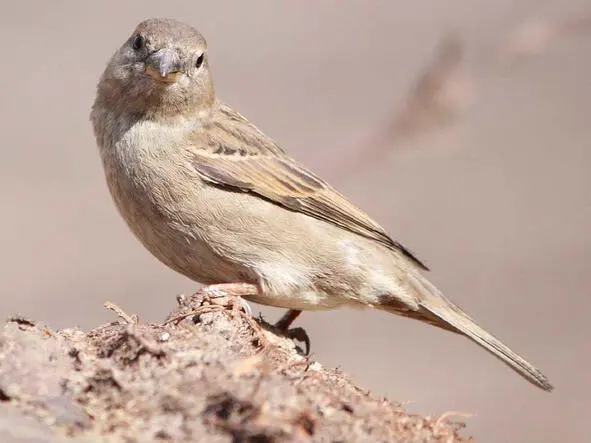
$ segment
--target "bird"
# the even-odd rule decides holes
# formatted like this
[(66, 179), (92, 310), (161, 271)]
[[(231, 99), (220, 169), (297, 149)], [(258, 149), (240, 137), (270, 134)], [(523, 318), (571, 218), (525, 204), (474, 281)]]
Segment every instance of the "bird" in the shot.
[(554, 389), (545, 375), (483, 328), (423, 276), (429, 268), (408, 249), (394, 239), (379, 224), (311, 170), (293, 158), (281, 146), (215, 94), (205, 37), (192, 26), (174, 19), (152, 18), (140, 22), (118, 50), (114, 52), (97, 84), (90, 116), (109, 191), (119, 212), (137, 239), (162, 263), (217, 294), (235, 295), (256, 303), (289, 309), (277, 325), (286, 330), (302, 311), (334, 309), (342, 307), (371, 308), (407, 317), (465, 336), (488, 351), (534, 385), (548, 392)]

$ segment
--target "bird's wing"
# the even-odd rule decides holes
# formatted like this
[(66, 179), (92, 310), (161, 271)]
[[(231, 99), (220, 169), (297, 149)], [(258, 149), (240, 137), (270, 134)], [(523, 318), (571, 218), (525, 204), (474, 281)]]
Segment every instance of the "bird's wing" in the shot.
[(401, 253), (422, 269), (427, 270), (426, 266), (401, 244), (391, 239), (381, 226), (321, 179), (291, 158), (274, 142), (243, 117), (225, 105), (221, 105), (218, 116), (208, 123), (209, 128), (195, 132), (191, 139), (194, 154), (193, 165), (204, 179), (215, 185), (223, 187), (235, 192), (246, 192), (255, 194), (271, 202), (287, 209), (305, 214), (380, 243), (391, 249)]

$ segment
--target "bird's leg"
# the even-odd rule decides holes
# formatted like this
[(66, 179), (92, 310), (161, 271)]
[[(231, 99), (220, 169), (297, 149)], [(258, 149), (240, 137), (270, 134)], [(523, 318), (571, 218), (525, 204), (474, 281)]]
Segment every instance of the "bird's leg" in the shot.
[[(230, 297), (235, 301), (239, 301), (240, 305), (249, 316), (253, 313), (249, 305), (242, 297), (260, 294), (259, 287), (256, 285), (248, 283), (222, 283), (204, 286), (193, 295), (196, 297), (200, 297), (216, 305), (217, 303), (212, 300), (221, 298)], [(234, 303), (232, 308), (237, 310), (238, 304)]]
[[(266, 348), (268, 341), (260, 325), (252, 316), (252, 312), (250, 306), (242, 297), (249, 296), (254, 296), (260, 293), (260, 288), (256, 285), (248, 283), (224, 283), (220, 284), (215, 284), (204, 286), (192, 296), (203, 299), (200, 304), (204, 301), (208, 301), (211, 305), (209, 309), (215, 308), (218, 309), (224, 306), (232, 306), (232, 317), (235, 318), (241, 317), (248, 323), (257, 336), (258, 341), (260, 348)], [(206, 306), (192, 312), (194, 313), (209, 308)]]
[(308, 355), (310, 350), (310, 341), (309, 337), (307, 333), (302, 327), (298, 327), (289, 329), (291, 325), (295, 320), (301, 313), (301, 310), (288, 310), (280, 319), (274, 326), (290, 338), (295, 339), (305, 344), (305, 354)]
[(303, 311), (297, 310), (288, 310), (274, 326), (278, 329), (283, 331), (287, 331), (291, 325)]

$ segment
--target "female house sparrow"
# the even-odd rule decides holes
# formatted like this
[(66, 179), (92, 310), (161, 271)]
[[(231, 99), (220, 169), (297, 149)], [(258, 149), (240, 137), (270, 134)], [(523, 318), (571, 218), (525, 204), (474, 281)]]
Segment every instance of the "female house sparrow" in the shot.
[(384, 229), (325, 182), (300, 164), (244, 117), (216, 98), (208, 64), (205, 38), (192, 27), (174, 20), (150, 19), (141, 23), (111, 59), (99, 82), (91, 117), (109, 188), (118, 209), (133, 232), (149, 251), (166, 265), (215, 291), (242, 296), (248, 300), (291, 310), (280, 324), (286, 328), (301, 310), (329, 309), (344, 306), (367, 306), (413, 318), (466, 336), (496, 356), (536, 386), (548, 391), (553, 388), (543, 374), (479, 326), (420, 274), (426, 268), (413, 254), (388, 236)]

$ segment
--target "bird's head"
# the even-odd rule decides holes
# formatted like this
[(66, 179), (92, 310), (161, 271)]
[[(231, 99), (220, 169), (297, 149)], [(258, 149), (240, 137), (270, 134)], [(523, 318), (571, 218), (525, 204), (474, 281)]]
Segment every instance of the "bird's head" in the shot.
[(126, 41), (113, 55), (98, 85), (99, 95), (123, 111), (142, 113), (171, 115), (196, 111), (210, 107), (216, 101), (207, 58), (207, 45), (203, 36), (193, 27), (173, 19), (149, 19), (140, 23)]

